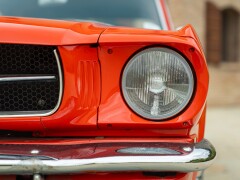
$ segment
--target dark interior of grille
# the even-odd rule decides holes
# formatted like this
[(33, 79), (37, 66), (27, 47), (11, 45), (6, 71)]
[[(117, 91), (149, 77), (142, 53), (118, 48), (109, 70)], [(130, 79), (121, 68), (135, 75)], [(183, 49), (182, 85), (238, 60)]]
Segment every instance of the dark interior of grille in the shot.
[(17, 113), (14, 115), (20, 114), (23, 112), (31, 114), (32, 113), (38, 113), (50, 111), (54, 109), (57, 105), (59, 100), (60, 86), (59, 68), (57, 60), (53, 51), (57, 48), (53, 46), (27, 45), (9, 44), (0, 44), (0, 116), (4, 115)]

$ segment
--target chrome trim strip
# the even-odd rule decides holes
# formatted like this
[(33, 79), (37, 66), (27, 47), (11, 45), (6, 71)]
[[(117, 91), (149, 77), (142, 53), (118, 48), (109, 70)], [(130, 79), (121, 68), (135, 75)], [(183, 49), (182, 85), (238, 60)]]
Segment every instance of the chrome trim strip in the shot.
[[(34, 158), (23, 160), (0, 160), (0, 174), (12, 174), (16, 175), (27, 174), (63, 174), (70, 173), (99, 172), (108, 172), (115, 171), (113, 172), (136, 171), (152, 171), (191, 172), (200, 171), (204, 170), (210, 166), (213, 162), (216, 156), (216, 152), (214, 148), (206, 139), (201, 142), (196, 144), (189, 144), (189, 146), (185, 144), (177, 143), (173, 144), (169, 143), (160, 143), (160, 145), (168, 146), (173, 150), (177, 149), (183, 152), (179, 155), (170, 155), (168, 154), (158, 155), (140, 154), (142, 155), (130, 154), (124, 154), (118, 153), (114, 155), (110, 153), (103, 153), (101, 154), (97, 153), (92, 156), (86, 155), (85, 159), (84, 157), (77, 159), (69, 159), (47, 160), (41, 160), (36, 157)], [(116, 152), (117, 149), (123, 148), (133, 147), (132, 143), (126, 143), (124, 147), (123, 144), (119, 145), (111, 146), (113, 145), (106, 146), (106, 143), (97, 144), (96, 148), (105, 148), (106, 152)], [(151, 143), (143, 143), (146, 148), (152, 147)], [(74, 154), (76, 149), (72, 149)], [(78, 149), (79, 153), (81, 152), (81, 149)]]
[(34, 155), (30, 156), (30, 155), (28, 156), (24, 155), (26, 156), (22, 155), (8, 155), (0, 154), (0, 159), (9, 160), (21, 160), (19, 159), (24, 160), (34, 158), (34, 157), (41, 160), (57, 160), (57, 159), (52, 157), (46, 156), (32, 156)]
[(13, 76), (11, 77), (0, 77), (0, 82), (7, 82), (22, 81), (31, 81), (35, 80), (33, 81), (42, 80), (56, 80), (56, 76)]
[(168, 30), (168, 29), (165, 18), (164, 19), (165, 16), (163, 12), (163, 9), (161, 8), (163, 8), (160, 2), (160, 0), (155, 0), (156, 7), (159, 15), (159, 20), (162, 26), (163, 31), (164, 30)]
[(44, 115), (41, 116), (48, 116), (56, 112), (60, 106), (62, 100), (63, 92), (63, 76), (61, 66), (60, 59), (58, 55), (57, 51), (55, 48), (54, 53), (57, 63), (59, 75), (59, 99), (57, 104), (55, 108), (50, 112)]
[[(56, 48), (53, 52), (57, 63), (59, 76), (59, 98), (56, 107), (54, 109), (45, 111), (14, 111), (10, 112), (4, 111), (1, 112), (0, 110), (0, 118), (13, 117), (28, 117), (43, 116), (47, 116), (51, 115), (57, 111), (61, 103), (62, 98), (63, 94), (63, 76), (61, 66), (60, 59), (58, 55)], [(41, 80), (39, 79), (34, 79), (37, 80)], [(54, 77), (56, 78), (55, 75)]]

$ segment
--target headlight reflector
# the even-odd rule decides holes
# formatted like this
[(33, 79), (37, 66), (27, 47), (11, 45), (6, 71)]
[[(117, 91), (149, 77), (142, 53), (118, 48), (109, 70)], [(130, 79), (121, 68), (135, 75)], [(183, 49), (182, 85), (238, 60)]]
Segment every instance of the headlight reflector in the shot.
[(186, 60), (182, 56), (176, 52), (170, 49), (164, 48), (150, 48), (145, 50), (144, 50), (134, 56), (127, 64), (124, 70), (122, 80), (122, 87), (123, 95), (127, 103), (131, 108), (135, 112), (141, 116), (148, 119), (155, 120), (163, 120), (171, 117), (175, 115), (185, 108), (192, 96), (193, 92), (194, 84), (194, 80), (192, 72), (190, 67)]

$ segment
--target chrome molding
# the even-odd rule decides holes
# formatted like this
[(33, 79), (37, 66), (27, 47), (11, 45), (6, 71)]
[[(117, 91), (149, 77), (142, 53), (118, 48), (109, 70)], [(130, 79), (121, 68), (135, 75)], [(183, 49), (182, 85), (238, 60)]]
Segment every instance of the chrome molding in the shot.
[(47, 116), (52, 114), (56, 112), (60, 105), (62, 100), (63, 92), (63, 76), (61, 66), (60, 59), (58, 55), (57, 51), (55, 48), (54, 53), (57, 63), (59, 75), (59, 87), (60, 85), (59, 92), (59, 98), (58, 102), (56, 106), (53, 110), (48, 113), (44, 115), (41, 116)]
[[(73, 173), (96, 172), (108, 172), (115, 171), (113, 172), (136, 171), (155, 171), (160, 172), (160, 171), (183, 172), (190, 172), (201, 171), (209, 167), (213, 162), (216, 156), (216, 152), (214, 148), (206, 139), (201, 142), (196, 144), (180, 143), (146, 143), (116, 143), (108, 144), (104, 143), (81, 145), (74, 145), (68, 147), (70, 153), (74, 154), (75, 159), (69, 159), (71, 156), (62, 157), (62, 153), (66, 153), (66, 146), (61, 150), (62, 143), (58, 148), (58, 152), (49, 151), (55, 156), (60, 156), (62, 159), (52, 160), (42, 160), (36, 157), (24, 160), (0, 160), (0, 174), (12, 174), (16, 175), (27, 174), (39, 174), (43, 175), (48, 174), (62, 174)], [(116, 152), (120, 149), (125, 149), (134, 147), (139, 146), (146, 149), (151, 148), (151, 152), (154, 147), (169, 147), (174, 151), (178, 150), (181, 154), (163, 154), (159, 155), (153, 154), (145, 154), (143, 153), (138, 155), (134, 154), (123, 154)], [(83, 152), (85, 147), (90, 151), (86, 156), (82, 156), (81, 149)], [(89, 150), (95, 149), (105, 153), (99, 154)], [(37, 146), (41, 149), (41, 144)], [(27, 149), (31, 147), (24, 147)], [(80, 155), (78, 157), (77, 151)], [(34, 146), (33, 144), (28, 146)], [(21, 154), (23, 148), (21, 148)], [(7, 151), (9, 150), (5, 149), (3, 150)]]
[(30, 155), (28, 156), (24, 155), (26, 156), (22, 155), (1, 155), (0, 153), (0, 159), (13, 160), (20, 160), (18, 159), (24, 160), (28, 159), (35, 158), (42, 160), (56, 160), (58, 159), (46, 156), (32, 156), (34, 155), (30, 156)]
[(160, 0), (155, 0), (155, 2), (158, 14), (159, 14), (159, 20), (163, 30), (167, 30), (168, 29), (165, 18), (164, 19), (165, 16), (163, 10), (163, 8), (160, 2)]
[[(4, 111), (0, 111), (0, 118), (13, 117), (26, 117), (43, 116), (47, 116), (51, 115), (56, 112), (59, 107), (61, 103), (63, 92), (63, 76), (61, 66), (60, 59), (58, 55), (56, 48), (53, 52), (57, 63), (59, 76), (59, 96), (57, 104), (54, 109), (50, 110), (40, 111), (14, 111), (10, 112)], [(57, 78), (54, 76), (22, 76), (20, 77), (2, 77), (0, 78), (0, 82), (13, 81), (25, 81), (36, 80), (34, 81), (41, 80), (53, 80)]]
[(22, 81), (30, 81), (45, 80), (56, 80), (56, 77), (54, 76), (14, 76), (10, 77), (0, 77), (0, 82), (7, 82)]

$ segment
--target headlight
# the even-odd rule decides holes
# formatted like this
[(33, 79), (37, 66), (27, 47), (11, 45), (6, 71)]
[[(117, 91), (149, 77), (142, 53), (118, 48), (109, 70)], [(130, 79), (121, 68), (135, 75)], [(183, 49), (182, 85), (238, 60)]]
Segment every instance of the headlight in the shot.
[(174, 51), (166, 48), (151, 48), (144, 50), (137, 54), (129, 61), (124, 70), (122, 80), (122, 89), (124, 97), (127, 103), (131, 108), (135, 112), (141, 116), (148, 119), (155, 120), (161, 120), (172, 117), (178, 113), (186, 107), (192, 97), (194, 85), (194, 80), (193, 75), (191, 69), (189, 65), (186, 61), (181, 55)]

